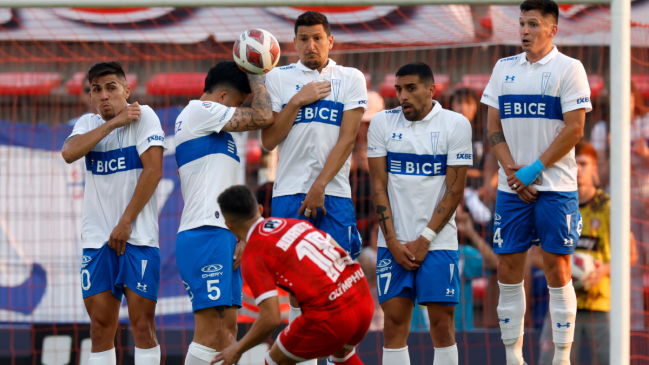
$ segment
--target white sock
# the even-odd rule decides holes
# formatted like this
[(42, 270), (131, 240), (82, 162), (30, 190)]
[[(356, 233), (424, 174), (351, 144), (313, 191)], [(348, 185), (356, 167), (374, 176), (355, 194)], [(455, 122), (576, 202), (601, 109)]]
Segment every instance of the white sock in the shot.
[(433, 365), (458, 365), (458, 354), (457, 345), (455, 344), (449, 347), (439, 348), (435, 348)]
[(273, 360), (270, 355), (270, 350), (266, 353), (265, 358), (265, 365), (276, 365), (278, 364), (274, 361)]
[(161, 355), (160, 347), (159, 345), (153, 348), (145, 349), (135, 348), (134, 359), (135, 365), (160, 365)]
[[(302, 313), (300, 308), (295, 308), (291, 306), (290, 305), (289, 318), (289, 324), (293, 322), (296, 318), (300, 316)], [(313, 360), (304, 361), (304, 362), (297, 363), (297, 365), (317, 365), (317, 359), (313, 359)]]
[(497, 308), (499, 323), (501, 330), (501, 337), (506, 347), (506, 351), (507, 365), (521, 365), (524, 363), (522, 353), (524, 318), (526, 308), (526, 304), (524, 286), (524, 282), (517, 284), (503, 284), (499, 282), (500, 292), (499, 299), (499, 303)]
[[(208, 347), (192, 342), (188, 349), (188, 353), (185, 359), (185, 365), (208, 365), (214, 358), (218, 353), (217, 351)], [(221, 364), (222, 362), (216, 363)]]
[(383, 354), (382, 363), (387, 365), (389, 364), (410, 365), (410, 360), (409, 356), (408, 347), (397, 349), (393, 349), (383, 348)]
[(550, 296), (549, 305), (549, 310), (551, 318), (553, 341), (555, 345), (555, 351), (552, 365), (570, 365), (570, 352), (572, 343), (574, 339), (574, 334), (577, 305), (576, 296), (572, 282), (571, 280), (568, 284), (560, 288), (552, 288), (548, 286)]
[(115, 348), (106, 351), (95, 353), (91, 353), (88, 359), (88, 365), (116, 365), (116, 355)]
[(516, 339), (503, 340), (506, 350), (506, 365), (523, 365), (524, 363), (522, 351), (523, 343), (524, 336), (521, 336)]

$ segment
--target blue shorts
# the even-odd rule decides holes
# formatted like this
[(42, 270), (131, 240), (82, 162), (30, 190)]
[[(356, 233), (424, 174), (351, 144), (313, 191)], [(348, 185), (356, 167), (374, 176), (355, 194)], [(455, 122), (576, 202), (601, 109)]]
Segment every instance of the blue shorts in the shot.
[(377, 254), (377, 289), (379, 304), (395, 297), (403, 297), (412, 299), (414, 304), (415, 299), (420, 304), (432, 303), (451, 306), (459, 305), (460, 295), (459, 258), (457, 251), (449, 250), (435, 250), (429, 251), (420, 268), (414, 271), (409, 271), (397, 263), (389, 249), (379, 247)]
[(176, 248), (176, 262), (188, 295), (192, 303), (193, 311), (211, 307), (224, 306), (230, 307), (235, 306), (242, 307), (242, 293), (243, 281), (240, 267), (233, 271), (233, 257), (237, 241), (236, 237), (228, 230), (220, 227), (210, 226), (203, 226), (181, 232), (177, 235)]
[(324, 206), (327, 212), (326, 216), (319, 210), (316, 219), (309, 219), (302, 215), (298, 216), (298, 212), (307, 194), (296, 194), (276, 197), (272, 198), (272, 213), (274, 217), (306, 220), (313, 224), (316, 228), (327, 233), (354, 259), (359, 256), (362, 244), (362, 239), (357, 229), (355, 217), (355, 210), (351, 199), (325, 195), (325, 201)]
[(124, 255), (118, 256), (115, 250), (111, 249), (107, 244), (98, 249), (83, 249), (83, 254), (81, 272), (81, 285), (84, 299), (99, 293), (110, 290), (117, 299), (121, 300), (124, 292), (124, 286), (128, 287), (134, 292), (142, 297), (157, 301), (160, 280), (161, 256), (158, 248), (146, 246), (136, 246), (127, 242)]
[(540, 192), (536, 203), (525, 203), (514, 193), (506, 193), (498, 190), (495, 214), (493, 244), (494, 252), (498, 254), (517, 253), (528, 251), (532, 244), (540, 244), (544, 251), (556, 254), (573, 254), (581, 233), (582, 223), (577, 192)]

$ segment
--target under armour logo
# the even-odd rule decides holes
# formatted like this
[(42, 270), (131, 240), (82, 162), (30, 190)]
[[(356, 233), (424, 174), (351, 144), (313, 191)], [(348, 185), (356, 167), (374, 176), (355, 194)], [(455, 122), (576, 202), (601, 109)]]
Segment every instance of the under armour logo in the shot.
[(515, 76), (506, 76), (506, 78), (505, 82), (514, 82)]
[(560, 324), (562, 323), (557, 323), (557, 327), (559, 328), (566, 327), (564, 328), (569, 328), (570, 326), (570, 322), (568, 322), (564, 325)]
[(454, 295), (454, 289), (447, 288), (446, 295)]
[(301, 87), (299, 86), (301, 85), (296, 85), (296, 91), (299, 91)]
[(572, 246), (573, 244), (573, 240), (571, 237), (570, 239), (566, 238), (564, 240), (564, 246)]
[(392, 139), (395, 140), (402, 140), (402, 134), (393, 133), (392, 135)]
[(141, 291), (146, 292), (147, 288), (147, 285), (146, 284), (142, 284), (138, 282), (137, 285), (137, 289)]
[(499, 323), (500, 322), (509, 323), (510, 321), (510, 319), (508, 318), (502, 319), (498, 318)]

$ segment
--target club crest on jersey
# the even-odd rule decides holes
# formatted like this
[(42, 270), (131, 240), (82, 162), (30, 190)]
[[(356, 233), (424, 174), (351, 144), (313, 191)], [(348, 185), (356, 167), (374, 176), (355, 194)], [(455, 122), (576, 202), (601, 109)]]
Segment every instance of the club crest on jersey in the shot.
[(279, 231), (286, 225), (286, 221), (281, 219), (269, 219), (261, 223), (260, 232), (261, 233), (267, 235), (272, 234)]
[(438, 139), (439, 141), (440, 132), (431, 132), (431, 140), (433, 155), (437, 155)]
[(515, 79), (515, 76), (506, 76), (505, 81), (505, 83), (514, 83)]
[(550, 72), (544, 72), (542, 75), (542, 91), (541, 95), (544, 96), (545, 96), (545, 92), (550, 78), (551, 74)]
[(202, 102), (202, 106), (207, 109), (209, 109), (211, 107), (212, 103), (207, 101), (206, 102)]
[(334, 97), (334, 101), (338, 102), (339, 95), (341, 86), (342, 80), (338, 79), (332, 79), (331, 84), (332, 89)]

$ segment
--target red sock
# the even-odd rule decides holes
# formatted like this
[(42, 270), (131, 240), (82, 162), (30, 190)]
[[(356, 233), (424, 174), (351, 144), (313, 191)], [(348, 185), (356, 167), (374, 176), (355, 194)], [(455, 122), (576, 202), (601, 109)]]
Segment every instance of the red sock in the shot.
[(332, 360), (334, 364), (339, 365), (364, 365), (363, 363), (357, 355), (356, 353), (353, 353), (351, 357), (350, 357), (345, 360), (337, 358), (331, 357)]

